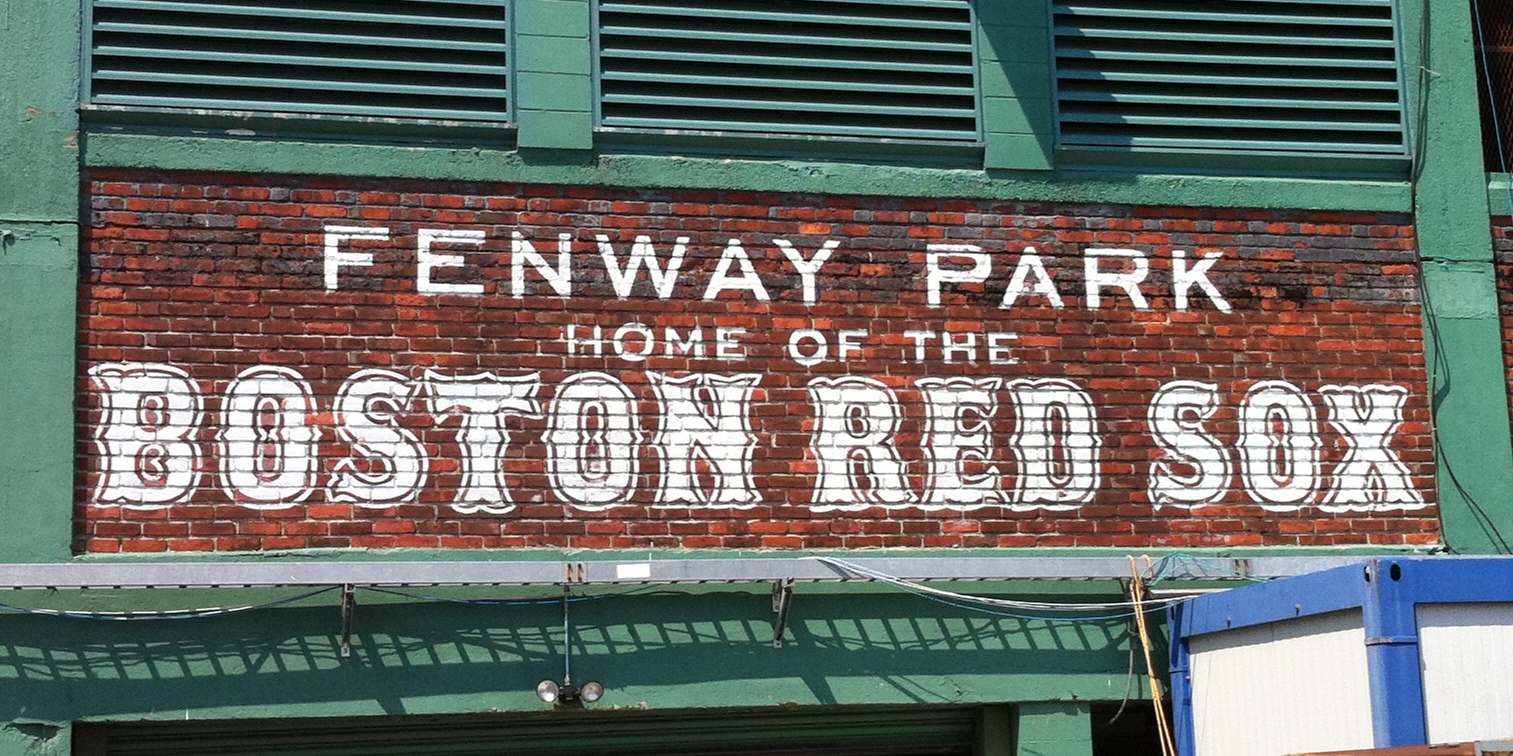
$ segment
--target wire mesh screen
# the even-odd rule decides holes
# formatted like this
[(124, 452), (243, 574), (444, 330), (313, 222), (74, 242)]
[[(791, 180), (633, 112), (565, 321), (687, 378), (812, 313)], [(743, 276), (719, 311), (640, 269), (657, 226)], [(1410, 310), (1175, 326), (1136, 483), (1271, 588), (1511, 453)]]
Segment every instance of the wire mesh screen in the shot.
[(1481, 99), (1484, 159), (1487, 170), (1505, 172), (1513, 165), (1513, 0), (1480, 0), (1472, 5), (1479, 14), (1480, 44), (1479, 75), (1481, 79)]

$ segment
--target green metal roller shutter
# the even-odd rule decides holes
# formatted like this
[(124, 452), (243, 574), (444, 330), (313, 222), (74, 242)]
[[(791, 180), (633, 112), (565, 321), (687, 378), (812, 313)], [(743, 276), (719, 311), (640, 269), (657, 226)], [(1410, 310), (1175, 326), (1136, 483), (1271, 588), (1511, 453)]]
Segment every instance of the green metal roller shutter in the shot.
[(502, 122), (509, 118), (508, 16), (506, 0), (315, 0), (293, 4), (282, 0), (91, 0), (89, 104), (108, 106)]
[(75, 726), (74, 749), (76, 756), (429, 756), (687, 756), (710, 754), (737, 756), (969, 756), (976, 736), (977, 710), (970, 708), (874, 708), (859, 710), (652, 712), (544, 711), (539, 713), (485, 716), (408, 716), (335, 719), (253, 720), (207, 722), (86, 723)]
[(1068, 148), (1155, 148), (1401, 157), (1407, 153), (1400, 77), (1398, 27), (1393, 0), (1064, 0), (1054, 4), (1059, 144)]
[(605, 127), (885, 139), (976, 142), (979, 138), (975, 57), (971, 8), (966, 0), (602, 0), (598, 4), (600, 124)]

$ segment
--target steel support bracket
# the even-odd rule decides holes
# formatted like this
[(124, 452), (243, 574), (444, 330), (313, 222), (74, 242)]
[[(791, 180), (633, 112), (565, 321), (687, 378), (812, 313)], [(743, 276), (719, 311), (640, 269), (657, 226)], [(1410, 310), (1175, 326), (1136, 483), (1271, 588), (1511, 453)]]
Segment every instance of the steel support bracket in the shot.
[(782, 648), (793, 597), (794, 578), (785, 578), (774, 583), (772, 599), (773, 610), (776, 615), (774, 619), (773, 648)]
[(339, 640), (339, 657), (348, 659), (351, 655), (351, 639), (354, 613), (356, 602), (356, 586), (350, 583), (342, 585), (341, 614), (341, 626)]

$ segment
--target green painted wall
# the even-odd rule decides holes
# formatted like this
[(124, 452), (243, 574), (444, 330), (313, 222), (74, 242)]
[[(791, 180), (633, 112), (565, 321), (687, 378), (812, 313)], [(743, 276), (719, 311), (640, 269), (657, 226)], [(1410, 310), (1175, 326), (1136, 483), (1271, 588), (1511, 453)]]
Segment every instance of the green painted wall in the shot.
[(1423, 108), (1416, 121), (1420, 151), (1414, 209), (1422, 266), (1426, 346), (1438, 435), (1438, 494), (1447, 545), (1461, 553), (1508, 553), (1513, 531), (1513, 452), (1509, 436), (1508, 386), (1503, 361), (1503, 341), (1492, 256), (1486, 176), (1482, 162), (1476, 67), (1472, 43), (1474, 24), (1467, 3), (1426, 3), (1408, 8), (1404, 19), (1409, 28), (1427, 30), (1420, 44), (1410, 51), (1422, 56), (1423, 88), (1413, 100)]

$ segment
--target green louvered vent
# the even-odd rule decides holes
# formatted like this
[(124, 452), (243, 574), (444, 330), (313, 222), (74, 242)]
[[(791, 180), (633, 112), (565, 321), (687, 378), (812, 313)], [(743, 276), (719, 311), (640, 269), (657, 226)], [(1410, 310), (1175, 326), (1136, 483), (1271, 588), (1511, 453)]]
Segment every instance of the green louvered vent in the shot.
[(599, 1), (600, 123), (607, 127), (970, 142), (979, 139), (971, 10), (966, 0), (603, 0)]
[(1075, 148), (1149, 148), (1241, 150), (1286, 153), (1400, 156), (1406, 153), (1393, 0), (1071, 0), (1054, 3), (1060, 145)]
[(92, 0), (90, 104), (103, 105), (404, 118), (504, 121), (508, 119), (507, 0), (209, 0), (201, 3), (164, 0)]

